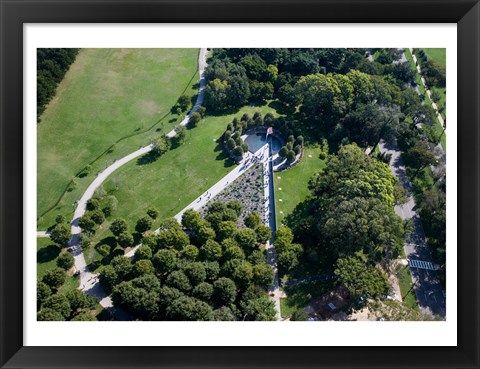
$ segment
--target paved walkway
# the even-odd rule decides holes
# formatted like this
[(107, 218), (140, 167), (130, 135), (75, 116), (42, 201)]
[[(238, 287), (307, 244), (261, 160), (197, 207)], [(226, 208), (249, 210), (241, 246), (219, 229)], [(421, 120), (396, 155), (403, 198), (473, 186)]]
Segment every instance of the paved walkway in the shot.
[[(408, 202), (402, 205), (397, 205), (394, 207), (395, 211), (403, 220), (410, 219), (413, 221), (414, 231), (404, 245), (405, 252), (407, 260), (421, 260), (427, 262), (432, 262), (430, 251), (426, 242), (425, 236), (420, 218), (416, 212), (416, 207), (412, 192), (412, 186), (406, 174), (406, 169), (401, 158), (399, 149), (395, 145), (386, 143), (382, 141), (379, 145), (380, 151), (391, 155), (390, 166), (393, 173), (399, 180), (402, 185), (408, 192)], [(437, 277), (437, 272), (433, 270), (414, 268), (410, 268), (413, 285), (419, 307), (426, 313), (438, 315), (445, 319), (446, 316), (446, 303), (445, 294)]]
[(37, 237), (46, 237), (46, 238), (50, 237), (50, 232), (46, 231), (37, 231)]
[(420, 66), (414, 53), (413, 52), (413, 48), (409, 48), (410, 51), (412, 55), (417, 71), (419, 74), (421, 78), (421, 80), (431, 104), (437, 115), (437, 118), (441, 124), (441, 125), (444, 129), (446, 135), (446, 129), (445, 122), (443, 118), (439, 112), (436, 104), (431, 97), (431, 92), (428, 87), (426, 83), (426, 81), (422, 74)]
[[(101, 287), (99, 283), (97, 274), (91, 273), (88, 268), (79, 241), (79, 235), (81, 230), (78, 224), (79, 220), (85, 213), (87, 201), (92, 197), (96, 189), (116, 170), (133, 159), (145, 154), (152, 150), (152, 145), (148, 145), (116, 161), (110, 166), (103, 171), (99, 173), (95, 179), (86, 190), (81, 199), (77, 202), (77, 206), (75, 210), (71, 229), (72, 237), (70, 241), (71, 248), (70, 248), (75, 260), (75, 267), (80, 273), (80, 289), (86, 293), (96, 297), (101, 305), (115, 315), (116, 320), (130, 320), (127, 314), (120, 309), (115, 309), (110, 298)], [(200, 85), (199, 92), (196, 103), (190, 112), (180, 124), (184, 126), (187, 124), (192, 113), (196, 111), (203, 101), (205, 89), (205, 77), (204, 73), (206, 66), (206, 59), (207, 49), (201, 49), (198, 58), (200, 78), (199, 85)], [(169, 138), (176, 135), (175, 129), (166, 134)]]

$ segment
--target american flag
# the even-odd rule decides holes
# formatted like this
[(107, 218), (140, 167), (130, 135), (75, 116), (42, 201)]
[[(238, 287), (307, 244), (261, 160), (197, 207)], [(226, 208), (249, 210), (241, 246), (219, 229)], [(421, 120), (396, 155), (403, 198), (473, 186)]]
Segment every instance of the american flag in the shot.
[(273, 132), (273, 128), (271, 127), (270, 126), (267, 130), (267, 135), (274, 133)]

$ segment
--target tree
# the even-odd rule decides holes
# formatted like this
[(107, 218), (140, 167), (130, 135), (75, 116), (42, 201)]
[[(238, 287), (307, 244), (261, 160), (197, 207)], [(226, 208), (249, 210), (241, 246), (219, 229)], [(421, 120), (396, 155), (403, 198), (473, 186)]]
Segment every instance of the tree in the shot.
[(148, 260), (152, 259), (153, 254), (152, 250), (149, 246), (145, 245), (142, 244), (137, 250), (135, 253), (135, 260)]
[(246, 302), (242, 301), (241, 305), (245, 315), (245, 320), (252, 321), (276, 321), (276, 312), (274, 302), (270, 300), (266, 296), (262, 296), (255, 299), (249, 300)]
[(204, 102), (207, 109), (214, 111), (219, 111), (223, 110), (228, 107), (228, 95), (230, 87), (227, 81), (216, 78), (208, 82), (205, 91), (205, 95)]
[(204, 264), (207, 277), (207, 281), (212, 282), (216, 280), (217, 279), (220, 272), (220, 267), (218, 262), (214, 261), (204, 261), (203, 264)]
[(114, 286), (118, 283), (119, 279), (119, 278), (116, 271), (115, 270), (111, 265), (108, 265), (104, 267), (100, 270), (99, 277), (100, 284), (105, 291), (105, 292), (110, 293), (112, 292)]
[(170, 137), (170, 148), (174, 149), (179, 147), (185, 143), (186, 139), (186, 129), (183, 125), (179, 125), (175, 127), (175, 135), (172, 137)]
[(245, 259), (245, 255), (242, 249), (240, 248), (235, 240), (231, 238), (226, 238), (226, 239), (222, 241), (222, 260), (225, 261), (234, 259), (238, 259), (242, 260)]
[(50, 235), (51, 240), (60, 245), (62, 245), (66, 244), (69, 240), (71, 236), (70, 228), (65, 224), (63, 223), (60, 223), (56, 224)]
[(305, 321), (308, 319), (308, 315), (302, 308), (295, 310), (292, 314), (291, 318), (289, 319), (292, 321)]
[(387, 278), (380, 270), (370, 265), (366, 265), (364, 261), (355, 256), (348, 256), (348, 257), (337, 259), (337, 267), (335, 270), (335, 274), (339, 277), (339, 281), (344, 285), (355, 298), (365, 297), (366, 299), (371, 298), (378, 298), (389, 292), (389, 286)]
[(118, 255), (113, 258), (110, 265), (112, 266), (117, 275), (119, 280), (124, 280), (128, 278), (131, 272), (132, 268), (132, 264), (130, 258), (125, 257), (122, 255)]
[(141, 260), (136, 260), (135, 265), (134, 263), (133, 268), (132, 272), (135, 277), (140, 277), (145, 275), (152, 274), (155, 272), (155, 268), (153, 266), (152, 261), (145, 259)]
[(37, 320), (40, 321), (65, 321), (65, 318), (61, 313), (50, 308), (44, 308), (38, 312), (37, 315)]
[(222, 256), (222, 247), (215, 241), (211, 239), (208, 239), (203, 246), (200, 247), (200, 255), (203, 260), (211, 261), (215, 261), (219, 260)]
[(53, 310), (61, 314), (64, 318), (68, 318), (70, 315), (72, 311), (70, 304), (68, 300), (65, 295), (61, 294), (56, 294), (51, 296), (46, 300), (44, 304), (44, 308), (48, 308)]
[(159, 213), (158, 209), (154, 207), (151, 207), (147, 209), (147, 215), (152, 219), (157, 219)]
[(122, 232), (116, 237), (119, 245), (125, 248), (125, 247), (129, 247), (133, 245), (134, 241), (133, 235), (128, 232)]
[(293, 150), (289, 150), (287, 153), (286, 157), (287, 161), (292, 162), (295, 160), (296, 156), (294, 151)]
[(181, 222), (183, 227), (191, 230), (196, 229), (199, 225), (202, 219), (200, 213), (192, 209), (188, 209), (183, 213), (182, 217), (182, 221)]
[(80, 313), (71, 319), (71, 321), (97, 321), (97, 318), (89, 313)]
[(191, 114), (189, 121), (189, 125), (193, 127), (196, 127), (199, 122), (201, 121), (202, 117), (199, 112), (195, 112)]
[(218, 321), (236, 321), (235, 316), (230, 308), (225, 306), (223, 306), (213, 311), (213, 320)]
[(106, 205), (102, 210), (106, 217), (111, 216), (111, 214), (117, 210), (118, 205), (118, 201), (116, 197), (112, 195), (108, 196), (107, 195), (106, 204)]
[(192, 285), (197, 285), (200, 283), (205, 281), (206, 277), (206, 272), (205, 268), (203, 264), (199, 262), (193, 262), (191, 263), (186, 265), (183, 271), (184, 271), (185, 275), (187, 275)]
[(277, 258), (277, 262), (279, 269), (282, 273), (282, 274), (286, 274), (297, 267), (299, 264), (298, 258), (297, 254), (293, 251), (288, 250), (279, 253)]
[(57, 216), (56, 216), (55, 220), (56, 224), (58, 224), (65, 223), (66, 221), (66, 217), (63, 215), (59, 215)]
[(260, 224), (256, 227), (255, 232), (257, 236), (257, 239), (259, 243), (264, 244), (272, 237), (272, 233), (270, 228), (267, 226), (263, 224)]
[(255, 231), (251, 229), (245, 228), (247, 229), (238, 229), (234, 236), (234, 238), (242, 249), (248, 254), (249, 254), (256, 248), (257, 242), (257, 237)]
[(102, 210), (95, 210), (94, 212), (93, 210), (90, 214), (91, 219), (98, 225), (102, 224), (105, 220), (105, 216)]
[(209, 302), (213, 294), (213, 286), (207, 282), (203, 282), (199, 284), (192, 291), (194, 296), (199, 299), (204, 301)]
[(171, 143), (169, 139), (166, 135), (162, 135), (157, 137), (152, 140), (152, 148), (151, 152), (154, 156), (158, 158), (164, 154), (170, 149)]
[(116, 236), (118, 236), (128, 230), (128, 226), (126, 221), (124, 219), (118, 218), (120, 219), (115, 219), (111, 224), (109, 230)]
[(194, 229), (195, 235), (195, 239), (199, 245), (203, 245), (204, 244), (209, 240), (214, 240), (216, 235), (215, 232), (207, 221), (203, 220), (199, 223), (199, 225)]
[(65, 281), (66, 275), (65, 276), (65, 271), (62, 269), (57, 267), (49, 270), (46, 272), (42, 279), (43, 282), (47, 285), (53, 290), (57, 290), (62, 286)]
[(182, 111), (187, 111), (191, 105), (191, 101), (190, 97), (184, 94), (183, 94), (178, 98), (176, 106), (177, 105)]
[(66, 293), (66, 297), (69, 303), (71, 309), (74, 313), (79, 309), (81, 309), (85, 307), (87, 302), (85, 293), (77, 289), (73, 290), (71, 290)]
[(236, 200), (232, 200), (227, 203), (226, 206), (229, 209), (234, 210), (237, 215), (237, 217), (241, 215), (242, 211), (243, 208), (241, 203), (240, 202)]
[(167, 317), (171, 320), (182, 321), (204, 321), (213, 320), (213, 310), (209, 305), (202, 301), (186, 296), (182, 296), (175, 300), (167, 307), (166, 312)]
[(37, 308), (41, 308), (40, 307), (45, 301), (50, 295), (51, 297), (52, 292), (49, 286), (43, 282), (39, 281), (37, 281)]
[(73, 267), (74, 263), (74, 257), (68, 252), (63, 252), (57, 259), (57, 263), (56, 261), (57, 266), (65, 270), (67, 270)]
[(288, 154), (288, 150), (286, 146), (283, 146), (279, 151), (279, 153), (278, 153), (280, 157), (285, 158), (286, 158), (287, 154)]
[(261, 219), (260, 215), (256, 212), (251, 212), (244, 218), (244, 222), (247, 227), (252, 229), (256, 229), (261, 223)]
[(150, 229), (152, 229), (151, 228), (153, 224), (152, 218), (148, 216), (146, 216), (141, 218), (137, 221), (136, 228), (137, 232), (142, 233)]
[(435, 164), (437, 160), (435, 156), (429, 149), (426, 144), (422, 143), (417, 143), (414, 147), (410, 148), (407, 153), (409, 160), (411, 166), (417, 169), (417, 170), (413, 176), (412, 180), (417, 176), (419, 172), (428, 166)]
[(95, 198), (92, 198), (87, 201), (86, 208), (89, 211), (93, 211), (98, 209), (100, 205), (100, 203), (99, 199)]
[(181, 291), (186, 292), (190, 291), (192, 288), (192, 286), (189, 280), (189, 279), (183, 271), (177, 270), (171, 273), (167, 278), (166, 283), (170, 286), (175, 288)]
[(237, 289), (235, 284), (230, 278), (222, 277), (213, 283), (214, 291), (213, 296), (214, 300), (218, 306), (228, 305), (234, 302), (237, 294)]
[(237, 158), (243, 157), (244, 152), (241, 146), (237, 146), (232, 150), (232, 154)]
[(185, 259), (189, 261), (196, 261), (199, 255), (199, 249), (195, 246), (193, 245), (189, 245), (185, 247), (181, 253), (181, 256)]
[(223, 221), (219, 223), (217, 233), (216, 231), (217, 237), (218, 241), (222, 241), (233, 235), (236, 231), (237, 230), (237, 226), (235, 222), (233, 221)]
[(166, 249), (162, 249), (157, 252), (154, 256), (152, 260), (154, 266), (157, 271), (162, 274), (171, 273), (176, 268), (177, 262), (176, 252), (172, 250)]
[(273, 284), (274, 274), (273, 269), (269, 266), (266, 264), (257, 264), (252, 267), (252, 274), (253, 272), (252, 279), (253, 283), (261, 287), (267, 288)]

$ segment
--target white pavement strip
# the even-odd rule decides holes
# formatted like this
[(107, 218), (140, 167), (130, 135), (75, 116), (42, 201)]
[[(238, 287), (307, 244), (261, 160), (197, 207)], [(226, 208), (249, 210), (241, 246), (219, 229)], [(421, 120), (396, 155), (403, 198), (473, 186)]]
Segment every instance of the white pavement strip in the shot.
[(427, 261), (417, 260), (410, 259), (409, 262), (409, 266), (414, 268), (430, 270), (435, 270), (435, 268), (432, 263)]
[[(239, 177), (243, 174), (251, 167), (256, 163), (255, 157), (260, 155), (265, 148), (260, 148), (257, 152), (253, 154), (249, 152), (245, 155), (244, 159), (238, 164), (236, 168), (231, 171), (200, 196), (194, 200), (177, 214), (175, 217), (180, 223), (183, 214), (187, 209), (199, 210), (223, 190), (227, 186), (235, 181)], [(158, 230), (154, 231), (157, 232)]]
[[(70, 243), (74, 255), (75, 265), (76, 269), (80, 272), (80, 289), (90, 295), (97, 297), (100, 301), (101, 306), (107, 308), (112, 307), (112, 303), (110, 299), (103, 290), (98, 282), (97, 274), (91, 273), (88, 269), (81, 247), (78, 243), (78, 235), (82, 231), (78, 225), (78, 219), (84, 215), (87, 201), (92, 197), (95, 191), (108, 177), (113, 172), (128, 162), (151, 151), (153, 145), (148, 145), (116, 161), (97, 176), (87, 189), (77, 204), (71, 224), (72, 224), (71, 230), (72, 236)], [(203, 47), (200, 51), (198, 61), (200, 78), (199, 85), (199, 94), (196, 102), (191, 111), (180, 124), (186, 126), (192, 113), (196, 111), (203, 101), (205, 85), (205, 78), (204, 73), (206, 66), (206, 58), (207, 50)], [(166, 134), (169, 138), (176, 135), (175, 129)], [(137, 248), (131, 251), (132, 257)], [(38, 232), (36, 237), (42, 237)]]

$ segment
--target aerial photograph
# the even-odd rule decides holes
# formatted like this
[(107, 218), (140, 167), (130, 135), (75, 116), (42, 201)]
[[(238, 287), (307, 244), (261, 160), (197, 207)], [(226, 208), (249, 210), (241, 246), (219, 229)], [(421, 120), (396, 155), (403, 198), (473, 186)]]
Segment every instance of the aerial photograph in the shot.
[(446, 321), (446, 48), (37, 48), (37, 321), (311, 321)]

